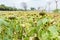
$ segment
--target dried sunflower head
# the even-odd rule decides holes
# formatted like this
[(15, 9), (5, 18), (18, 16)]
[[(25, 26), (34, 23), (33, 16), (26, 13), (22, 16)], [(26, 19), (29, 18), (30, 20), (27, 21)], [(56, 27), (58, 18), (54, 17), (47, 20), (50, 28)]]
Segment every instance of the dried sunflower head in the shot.
[(39, 15), (43, 16), (47, 14), (45, 12), (41, 12), (40, 11)]
[(14, 16), (9, 16), (8, 19), (13, 20), (17, 18)]
[(34, 37), (33, 40), (39, 40), (39, 38), (38, 37)]

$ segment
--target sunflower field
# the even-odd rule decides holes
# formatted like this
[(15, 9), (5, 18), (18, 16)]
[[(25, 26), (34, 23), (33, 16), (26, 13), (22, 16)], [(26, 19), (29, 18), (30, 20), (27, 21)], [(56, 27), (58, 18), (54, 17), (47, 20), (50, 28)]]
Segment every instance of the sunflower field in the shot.
[(60, 14), (58, 13), (47, 13), (43, 12), (31, 11), (0, 11), (0, 40), (60, 40)]

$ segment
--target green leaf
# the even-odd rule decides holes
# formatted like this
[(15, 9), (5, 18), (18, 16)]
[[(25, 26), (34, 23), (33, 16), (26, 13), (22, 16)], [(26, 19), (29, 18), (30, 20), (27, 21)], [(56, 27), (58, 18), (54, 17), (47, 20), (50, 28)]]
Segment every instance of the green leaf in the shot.
[(43, 19), (42, 20), (43, 24), (47, 24), (45, 23), (49, 21), (47, 18), (45, 18)]
[(13, 29), (11, 28), (7, 28), (6, 33), (8, 34), (6, 35), (12, 36), (13, 34)]
[(28, 33), (29, 36), (33, 36), (36, 32), (36, 27), (31, 27)]
[(4, 22), (4, 19), (0, 19), (0, 26), (3, 25), (8, 26), (8, 24), (5, 20)]
[(29, 40), (29, 37), (25, 37), (24, 40)]
[(0, 34), (2, 31), (2, 26), (0, 26)]
[(0, 34), (0, 40), (2, 40), (2, 34)]
[(40, 19), (37, 23), (37, 25), (38, 27), (42, 25), (43, 25), (43, 23)]
[(18, 33), (20, 30), (20, 26), (18, 25), (16, 25), (16, 28), (15, 28)]
[(48, 40), (49, 35), (48, 32), (44, 32), (46, 33), (42, 33), (42, 39), (44, 40)]
[(57, 29), (55, 25), (51, 26), (47, 29), (50, 31), (50, 32), (53, 38), (57, 37), (58, 35)]

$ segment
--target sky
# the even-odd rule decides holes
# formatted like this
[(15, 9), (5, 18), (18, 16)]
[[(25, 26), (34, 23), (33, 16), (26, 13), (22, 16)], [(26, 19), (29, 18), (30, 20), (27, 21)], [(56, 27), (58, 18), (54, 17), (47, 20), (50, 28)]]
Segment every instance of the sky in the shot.
[[(0, 4), (6, 4), (4, 5), (14, 7), (18, 8), (22, 8), (21, 3), (24, 2), (27, 4), (28, 8), (28, 9), (32, 7), (36, 8), (37, 9), (39, 7), (42, 9), (46, 8), (48, 11), (49, 8), (48, 3), (50, 2), (51, 3), (50, 6), (50, 10), (52, 10), (56, 8), (55, 6), (56, 6), (55, 0), (0, 0)], [(60, 10), (60, 0), (58, 0), (58, 7)]]

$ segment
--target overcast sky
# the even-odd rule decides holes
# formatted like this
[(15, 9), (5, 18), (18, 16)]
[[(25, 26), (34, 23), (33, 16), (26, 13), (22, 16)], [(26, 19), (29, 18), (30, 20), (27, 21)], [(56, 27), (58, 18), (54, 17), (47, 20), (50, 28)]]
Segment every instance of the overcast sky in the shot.
[[(55, 9), (56, 3), (55, 5), (55, 0), (0, 0), (0, 4), (6, 4), (4, 5), (14, 7), (18, 8), (22, 8), (21, 4), (22, 2), (26, 2), (28, 6), (28, 8), (32, 7), (39, 8), (37, 7), (45, 8), (45, 6), (48, 10), (49, 5), (48, 7), (48, 2), (51, 2), (50, 8), (53, 9)], [(58, 0), (58, 7), (60, 10), (60, 0)]]

